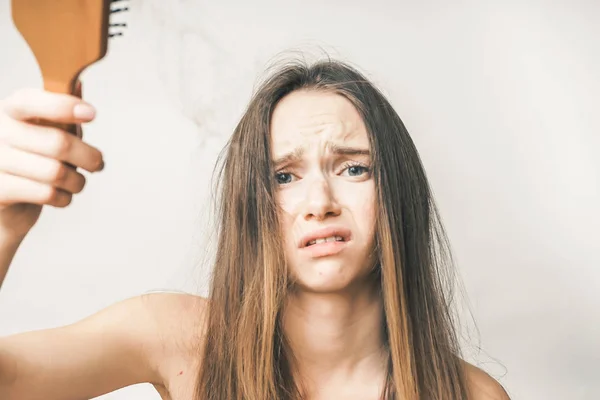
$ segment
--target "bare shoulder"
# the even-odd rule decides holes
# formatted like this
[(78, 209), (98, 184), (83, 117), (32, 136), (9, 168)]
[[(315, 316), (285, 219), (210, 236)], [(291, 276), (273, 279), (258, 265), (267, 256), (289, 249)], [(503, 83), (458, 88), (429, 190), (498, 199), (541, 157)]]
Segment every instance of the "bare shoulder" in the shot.
[(200, 353), (202, 347), (205, 328), (205, 324), (208, 308), (208, 300), (203, 297), (184, 293), (162, 292), (155, 292), (139, 296), (137, 300), (147, 316), (146, 325), (147, 331), (154, 336), (155, 346), (151, 355), (158, 369), (163, 369), (173, 360), (184, 360), (193, 361)]
[(146, 329), (154, 338), (147, 354), (147, 361), (158, 374), (160, 383), (154, 385), (164, 398), (192, 398), (194, 384), (202, 362), (201, 358), (209, 303), (204, 297), (183, 293), (160, 292), (141, 295), (138, 300), (148, 316), (146, 323)]
[[(151, 371), (154, 379), (149, 382), (157, 386), (168, 386), (178, 371), (195, 369), (199, 366), (201, 350), (204, 336), (205, 319), (208, 308), (208, 300), (203, 297), (185, 293), (173, 292), (151, 292), (126, 299), (111, 306), (101, 312), (106, 314), (105, 318), (99, 320), (97, 316), (91, 317), (96, 320), (96, 325), (103, 322), (110, 326), (121, 325), (120, 331), (128, 332), (131, 337), (129, 343), (135, 343), (140, 350), (141, 356), (146, 368)], [(98, 332), (103, 329), (98, 326)]]
[[(168, 369), (174, 360), (191, 360), (198, 355), (203, 341), (205, 315), (208, 308), (208, 301), (203, 297), (185, 293), (171, 292), (152, 292), (132, 297), (118, 302), (108, 307), (97, 314), (77, 324), (82, 328), (90, 329), (97, 325), (98, 332), (110, 330), (129, 334), (131, 343), (135, 342), (148, 366), (157, 376), (155, 382), (164, 382), (165, 375), (169, 373)], [(120, 329), (112, 328), (121, 325)]]
[(506, 391), (499, 382), (494, 379), (487, 373), (481, 369), (469, 363), (464, 362), (465, 369), (468, 387), (469, 387), (469, 398), (472, 400), (510, 400), (510, 399)]
[(196, 336), (196, 334), (201, 334), (208, 306), (208, 300), (203, 297), (186, 293), (172, 292), (151, 292), (134, 298), (133, 300), (138, 302), (140, 308), (148, 318), (149, 327), (154, 328), (159, 332), (173, 334), (177, 337), (181, 337), (181, 334)]

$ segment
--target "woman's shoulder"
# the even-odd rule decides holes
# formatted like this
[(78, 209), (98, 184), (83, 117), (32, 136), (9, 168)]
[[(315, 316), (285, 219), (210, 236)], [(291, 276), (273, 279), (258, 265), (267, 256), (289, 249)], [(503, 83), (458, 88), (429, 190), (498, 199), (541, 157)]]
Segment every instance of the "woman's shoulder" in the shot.
[[(114, 318), (119, 314), (129, 316), (126, 326), (119, 329), (128, 330), (141, 349), (142, 368), (151, 372), (147, 375), (153, 379), (145, 381), (153, 384), (160, 393), (176, 393), (178, 398), (188, 398), (201, 364), (201, 358), (209, 300), (200, 296), (182, 292), (154, 291), (132, 297), (113, 305), (111, 314)], [(170, 395), (164, 398), (174, 398)]]
[(160, 377), (163, 386), (167, 389), (179, 392), (182, 387), (188, 387), (191, 383), (190, 379), (197, 375), (201, 363), (201, 359), (209, 300), (201, 296), (180, 292), (166, 292), (162, 291), (143, 294), (137, 297), (138, 306), (147, 316), (144, 320), (144, 330), (150, 335), (154, 336), (153, 345), (147, 353), (148, 362)]
[(205, 324), (209, 301), (204, 297), (182, 292), (175, 292), (162, 291), (146, 293), (137, 297), (138, 306), (147, 317), (144, 321), (146, 325), (145, 330), (150, 334), (155, 335), (162, 348), (172, 353), (178, 352), (198, 354), (202, 344), (205, 331)]
[(134, 298), (151, 314), (162, 319), (171, 319), (176, 321), (185, 316), (185, 320), (179, 322), (184, 322), (195, 324), (202, 324), (204, 320), (206, 311), (208, 306), (208, 299), (201, 296), (184, 292), (172, 291), (152, 291), (140, 295)]
[(487, 373), (481, 369), (465, 361), (464, 365), (469, 392), (469, 398), (472, 400), (510, 400), (510, 398), (501, 384)]

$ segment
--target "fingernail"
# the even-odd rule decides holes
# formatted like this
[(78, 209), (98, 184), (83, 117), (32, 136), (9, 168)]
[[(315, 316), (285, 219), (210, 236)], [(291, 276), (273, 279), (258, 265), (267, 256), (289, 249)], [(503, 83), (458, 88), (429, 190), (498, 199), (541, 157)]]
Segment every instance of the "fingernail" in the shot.
[(95, 116), (95, 110), (92, 106), (85, 104), (76, 104), (73, 110), (73, 114), (75, 118), (84, 120), (93, 119)]

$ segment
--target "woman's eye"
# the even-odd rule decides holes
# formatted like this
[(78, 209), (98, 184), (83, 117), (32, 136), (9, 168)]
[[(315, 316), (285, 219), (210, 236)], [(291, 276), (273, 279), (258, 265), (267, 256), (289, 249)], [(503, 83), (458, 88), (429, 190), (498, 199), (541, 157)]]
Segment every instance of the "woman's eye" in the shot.
[(285, 184), (290, 183), (292, 179), (292, 175), (289, 173), (277, 173), (276, 175), (276, 179), (278, 184)]
[(347, 168), (346, 170), (350, 176), (359, 176), (363, 174), (368, 172), (368, 168), (363, 166), (355, 165)]

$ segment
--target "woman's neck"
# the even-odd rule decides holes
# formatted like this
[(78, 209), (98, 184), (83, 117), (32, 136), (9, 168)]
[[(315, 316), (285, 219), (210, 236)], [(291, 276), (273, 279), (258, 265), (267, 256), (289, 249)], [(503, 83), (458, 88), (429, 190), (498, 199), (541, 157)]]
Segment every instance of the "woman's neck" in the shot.
[(346, 385), (350, 382), (359, 387), (362, 380), (372, 391), (374, 382), (381, 388), (387, 365), (387, 352), (384, 344), (384, 325), (383, 308), (379, 284), (372, 283), (356, 290), (340, 293), (319, 293), (303, 291), (298, 289), (290, 293), (283, 316), (283, 328), (286, 340), (293, 357), (290, 361), (295, 375), (309, 392), (313, 392), (325, 387), (329, 388)]

